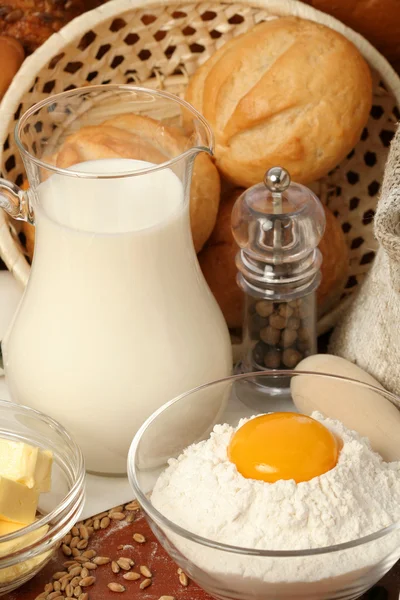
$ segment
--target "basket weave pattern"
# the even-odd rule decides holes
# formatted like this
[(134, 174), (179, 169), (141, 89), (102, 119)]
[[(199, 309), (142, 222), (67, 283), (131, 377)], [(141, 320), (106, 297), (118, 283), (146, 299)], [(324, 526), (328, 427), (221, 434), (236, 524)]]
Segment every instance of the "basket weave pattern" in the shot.
[[(29, 59), (32, 69), (25, 68), (19, 82), (19, 94), (15, 85), (10, 88), (0, 111), (0, 142), (3, 146), (0, 167), (4, 176), (20, 185), (25, 178), (23, 165), (13, 138), (14, 124), (26, 109), (49, 95), (84, 85), (106, 83), (133, 83), (164, 89), (183, 97), (189, 76), (222, 45), (231, 38), (247, 31), (261, 21), (294, 12), (300, 16), (307, 9), (306, 18), (325, 21), (336, 29), (345, 28), (329, 17), (320, 18), (321, 13), (295, 2), (271, 2), (264, 0), (261, 7), (243, 3), (234, 4), (208, 3), (172, 3), (133, 7), (124, 0), (115, 0), (100, 8), (84, 15), (68, 26), (37, 51), (40, 67), (35, 69), (35, 54)], [(374, 257), (376, 248), (373, 232), (372, 222), (390, 142), (399, 118), (400, 83), (386, 62), (359, 36), (346, 29), (347, 35), (359, 46), (365, 43), (365, 48), (360, 48), (372, 68), (374, 83), (374, 99), (370, 118), (359, 143), (346, 159), (329, 175), (312, 186), (321, 199), (328, 204), (340, 221), (350, 249), (351, 260), (349, 278), (342, 297), (352, 294), (367, 272)], [(22, 282), (26, 284), (29, 268), (15, 240), (15, 235), (11, 237), (3, 215), (0, 220), (0, 252), (7, 265)], [(383, 74), (376, 70), (376, 54), (388, 72)], [(323, 329), (334, 324), (335, 317), (330, 314)], [(23, 82), (26, 91), (21, 90)]]

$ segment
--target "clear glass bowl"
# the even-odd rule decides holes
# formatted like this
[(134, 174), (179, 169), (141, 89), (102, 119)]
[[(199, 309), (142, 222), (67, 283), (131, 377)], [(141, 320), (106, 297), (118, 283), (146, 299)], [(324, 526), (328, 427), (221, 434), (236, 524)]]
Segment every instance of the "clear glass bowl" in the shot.
[[(85, 472), (83, 456), (80, 449), (65, 429), (54, 420), (35, 410), (6, 401), (0, 401), (0, 437), (16, 441), (21, 441), (53, 452), (52, 484), (50, 493), (41, 494), (38, 509), (38, 519), (32, 524), (6, 536), (0, 536), (0, 596), (7, 594), (33, 577), (48, 562), (66, 534), (78, 520), (84, 504)], [(26, 546), (17, 550), (20, 544)]]
[[(164, 468), (167, 458), (178, 456), (188, 445), (207, 438), (214, 424), (227, 422), (236, 426), (240, 418), (273, 411), (296, 411), (290, 393), (282, 399), (282, 388), (286, 387), (289, 377), (292, 384), (300, 377), (309, 377), (308, 381), (322, 392), (328, 384), (338, 402), (347, 402), (356, 395), (366, 401), (369, 394), (380, 394), (400, 409), (400, 403), (397, 397), (380, 389), (353, 380), (327, 374), (293, 371), (285, 371), (274, 374), (252, 374), (235, 376), (199, 387), (180, 396), (162, 407), (146, 421), (133, 439), (128, 458), (128, 472), (131, 485), (145, 512), (151, 528), (166, 550), (183, 570), (209, 594), (219, 599), (256, 600), (260, 599), (309, 600), (357, 599), (387, 572), (400, 557), (400, 522), (362, 538), (332, 546), (314, 549), (275, 551), (230, 546), (202, 537), (175, 524), (153, 507), (149, 497), (157, 478)], [(196, 520), (196, 512), (194, 507), (192, 519)]]

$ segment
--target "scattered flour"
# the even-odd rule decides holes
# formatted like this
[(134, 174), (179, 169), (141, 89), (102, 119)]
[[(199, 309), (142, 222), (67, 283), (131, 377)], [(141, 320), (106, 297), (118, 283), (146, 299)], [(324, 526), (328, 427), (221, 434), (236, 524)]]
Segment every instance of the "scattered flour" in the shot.
[[(319, 413), (313, 413), (313, 417), (322, 423), (344, 441), (337, 466), (330, 471), (307, 482), (299, 483), (282, 480), (272, 484), (244, 478), (228, 459), (227, 448), (236, 429), (226, 424), (215, 426), (210, 438), (187, 448), (178, 459), (170, 459), (169, 465), (156, 482), (151, 498), (153, 505), (173, 522), (194, 533), (222, 543), (261, 550), (294, 550), (319, 548), (350, 541), (378, 531), (400, 520), (400, 462), (386, 463), (371, 449), (368, 440), (345, 428), (340, 422), (325, 418)], [(292, 558), (260, 558), (217, 551), (178, 539), (173, 540), (179, 549), (201, 569), (214, 576), (218, 573), (238, 577), (234, 588), (243, 577), (272, 582), (313, 582), (336, 577), (352, 572), (360, 580), (364, 568), (371, 573), (381, 559), (394, 562), (399, 555), (400, 533), (396, 531), (384, 537), (359, 547), (332, 553)], [(239, 422), (238, 428), (245, 423), (246, 419)]]

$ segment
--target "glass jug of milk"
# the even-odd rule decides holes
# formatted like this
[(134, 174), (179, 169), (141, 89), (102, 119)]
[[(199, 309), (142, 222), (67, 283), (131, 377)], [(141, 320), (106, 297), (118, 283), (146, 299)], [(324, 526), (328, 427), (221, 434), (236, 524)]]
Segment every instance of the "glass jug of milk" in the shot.
[[(0, 179), (0, 203), (12, 216), (35, 224), (35, 252), (28, 284), (16, 315), (3, 343), (6, 378), (14, 401), (41, 410), (61, 422), (74, 436), (83, 449), (88, 471), (105, 474), (125, 474), (128, 448), (134, 434), (149, 415), (167, 401), (191, 388), (228, 375), (232, 367), (231, 344), (225, 321), (201, 273), (192, 241), (189, 218), (189, 196), (193, 162), (200, 151), (211, 152), (212, 135), (205, 120), (186, 103), (167, 93), (125, 85), (83, 87), (54, 96), (34, 106), (21, 119), (15, 132), (31, 188), (26, 191)], [(54, 166), (57, 153), (67, 138), (83, 127), (97, 125), (114, 116), (132, 114), (157, 120), (156, 134), (139, 131), (129, 158), (120, 158), (110, 151), (110, 157), (80, 162), (66, 169)], [(163, 141), (166, 129), (171, 127), (184, 136), (185, 144), (166, 155)], [(212, 422), (219, 409), (219, 398), (214, 398), (203, 407)], [(150, 162), (142, 159), (150, 152), (157, 159)]]

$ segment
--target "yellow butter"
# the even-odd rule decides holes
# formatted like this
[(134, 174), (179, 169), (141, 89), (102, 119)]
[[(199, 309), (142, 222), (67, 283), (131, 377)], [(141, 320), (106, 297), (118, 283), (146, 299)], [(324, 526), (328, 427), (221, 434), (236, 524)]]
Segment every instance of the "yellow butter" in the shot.
[(1, 537), (12, 533), (26, 526), (20, 523), (0, 521), (0, 557), (6, 556), (31, 545), (35, 542), (43, 537), (47, 532), (49, 528), (46, 524), (33, 532), (22, 535), (17, 539), (11, 540), (7, 542), (2, 542)]
[[(53, 459), (53, 455), (51, 451), (47, 450), (38, 450), (38, 458), (36, 464), (35, 474), (34, 479), (34, 486), (38, 489), (40, 493), (45, 493), (51, 491), (51, 476)], [(30, 487), (27, 483), (28, 487)]]
[(39, 571), (49, 558), (51, 554), (51, 550), (44, 553), (12, 566), (0, 570), (0, 583), (10, 583), (25, 577), (29, 574), (34, 574)]
[(30, 524), (35, 520), (36, 510), (38, 504), (39, 492), (36, 488), (29, 488), (24, 485), (11, 480), (4, 477), (0, 477), (0, 520), (9, 521), (25, 524)]
[(39, 492), (46, 492), (50, 491), (51, 483), (51, 473), (53, 456), (51, 452), (47, 450), (43, 451), (36, 447), (21, 442), (17, 442), (5, 439), (0, 439), (0, 476), (25, 485), (29, 488), (36, 487)]

